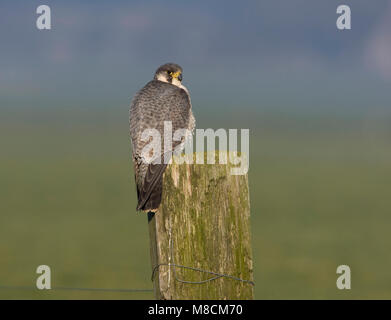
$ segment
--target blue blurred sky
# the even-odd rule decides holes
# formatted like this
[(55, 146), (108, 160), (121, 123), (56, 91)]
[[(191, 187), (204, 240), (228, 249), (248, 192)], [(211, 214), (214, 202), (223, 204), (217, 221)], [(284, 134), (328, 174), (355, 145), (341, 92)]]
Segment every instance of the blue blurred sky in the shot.
[[(212, 105), (259, 109), (266, 108), (301, 108), (317, 110), (358, 110), (390, 107), (391, 63), (391, 0), (322, 1), (299, 0), (235, 1), (58, 1), (10, 1), (2, 0), (0, 4), (0, 106), (31, 106), (48, 103), (53, 107), (68, 104), (127, 104), (135, 92), (153, 77), (154, 70), (163, 62), (174, 61), (184, 67), (184, 81), (192, 93), (193, 103), (200, 108)], [(350, 4), (352, 11), (352, 30), (341, 32), (336, 29), (336, 7), (341, 4)], [(48, 4), (52, 10), (52, 31), (38, 31), (35, 26), (37, 5)]]

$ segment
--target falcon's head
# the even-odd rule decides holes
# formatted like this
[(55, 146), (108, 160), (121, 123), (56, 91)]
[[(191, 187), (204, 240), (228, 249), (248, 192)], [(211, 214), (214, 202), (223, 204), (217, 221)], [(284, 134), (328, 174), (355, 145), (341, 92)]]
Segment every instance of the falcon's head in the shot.
[(166, 63), (158, 68), (155, 74), (154, 79), (165, 82), (181, 87), (182, 75), (182, 68), (178, 65), (174, 63)]

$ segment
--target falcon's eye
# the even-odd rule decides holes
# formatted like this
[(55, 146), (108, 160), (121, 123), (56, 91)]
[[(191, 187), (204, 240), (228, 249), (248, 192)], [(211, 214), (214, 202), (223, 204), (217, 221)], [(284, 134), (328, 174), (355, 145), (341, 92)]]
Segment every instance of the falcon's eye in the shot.
[(172, 72), (168, 71), (166, 72), (170, 75), (172, 75)]

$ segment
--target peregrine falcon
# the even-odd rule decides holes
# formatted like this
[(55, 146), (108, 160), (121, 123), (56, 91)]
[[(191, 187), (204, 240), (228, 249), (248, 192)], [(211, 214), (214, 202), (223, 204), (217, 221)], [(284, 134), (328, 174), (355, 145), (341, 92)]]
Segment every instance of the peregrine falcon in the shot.
[(147, 163), (144, 158), (142, 152), (144, 148), (150, 141), (146, 141), (142, 137), (143, 132), (148, 129), (156, 129), (162, 138), (161, 145), (164, 145), (164, 126), (166, 121), (170, 121), (172, 125), (172, 133), (180, 129), (191, 133), (194, 129), (195, 125), (195, 119), (192, 112), (190, 96), (187, 88), (182, 85), (182, 69), (179, 65), (172, 63), (168, 63), (159, 67), (155, 73), (154, 79), (147, 83), (141, 90), (137, 92), (132, 101), (130, 108), (130, 134), (132, 145), (132, 152), (138, 201), (136, 210), (140, 210), (148, 212), (155, 212), (161, 203), (163, 174), (168, 164), (165, 158), (167, 151), (173, 152), (181, 151), (190, 135), (184, 136), (182, 140), (178, 141), (173, 141), (169, 151), (163, 148), (159, 156), (161, 160), (160, 163), (151, 162)]

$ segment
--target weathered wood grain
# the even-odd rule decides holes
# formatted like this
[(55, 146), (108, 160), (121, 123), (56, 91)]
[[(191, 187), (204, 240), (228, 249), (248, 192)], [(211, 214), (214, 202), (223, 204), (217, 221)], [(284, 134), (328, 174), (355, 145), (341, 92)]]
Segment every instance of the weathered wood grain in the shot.
[[(231, 164), (198, 165), (194, 164), (170, 164), (165, 171), (162, 203), (157, 213), (149, 218), (149, 226), (152, 268), (160, 264), (175, 264), (198, 268), (234, 276), (242, 279), (253, 280), (253, 267), (251, 247), (250, 224), (250, 209), (248, 179), (247, 175), (230, 175)], [(183, 280), (199, 282), (213, 277), (213, 275), (166, 265), (161, 265), (155, 270), (154, 283), (155, 295), (157, 299), (253, 299), (253, 285), (227, 278), (221, 278), (201, 284), (190, 284), (177, 281), (176, 277)]]

